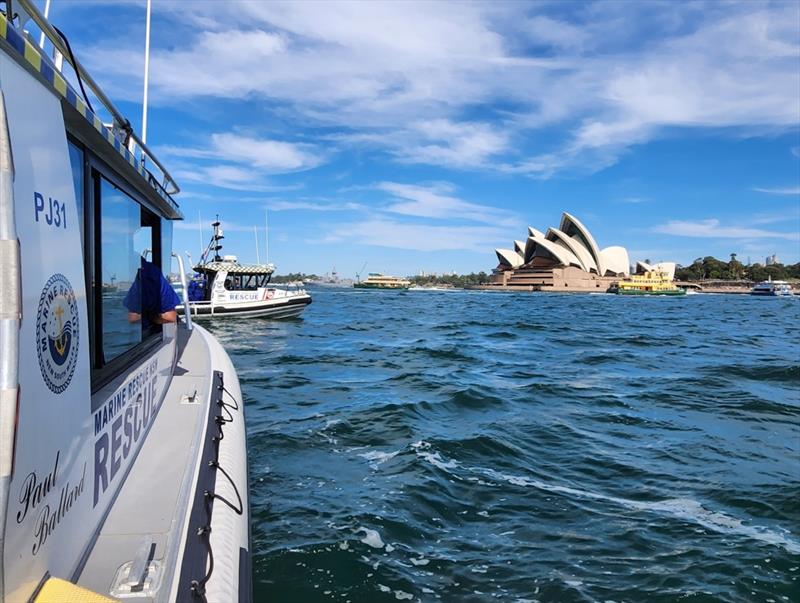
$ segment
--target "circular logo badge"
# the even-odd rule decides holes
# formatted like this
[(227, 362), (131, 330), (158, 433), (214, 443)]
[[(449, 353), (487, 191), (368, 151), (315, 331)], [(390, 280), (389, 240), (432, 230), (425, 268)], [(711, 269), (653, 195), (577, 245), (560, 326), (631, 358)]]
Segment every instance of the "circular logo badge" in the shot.
[(50, 277), (42, 291), (37, 312), (37, 353), (41, 373), (46, 384), (53, 393), (60, 394), (68, 387), (77, 363), (79, 336), (79, 318), (77, 302), (71, 284), (64, 275), (57, 273)]

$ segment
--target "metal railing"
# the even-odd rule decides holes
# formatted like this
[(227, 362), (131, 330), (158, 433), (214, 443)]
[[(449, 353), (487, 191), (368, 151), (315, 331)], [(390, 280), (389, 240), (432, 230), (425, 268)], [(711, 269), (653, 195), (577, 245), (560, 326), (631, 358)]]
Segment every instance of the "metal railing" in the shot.
[[(22, 9), (38, 27), (55, 48), (73, 68), (76, 74), (90, 90), (114, 119), (116, 128), (123, 129), (129, 128), (129, 121), (119, 111), (77, 59), (73, 57), (61, 36), (40, 12), (32, 0), (6, 0), (6, 6), (13, 12), (13, 6), (18, 4)], [(180, 188), (164, 166), (154, 155), (136, 133), (130, 130), (130, 137), (140, 149), (142, 162), (146, 159), (160, 170), (162, 177), (161, 187), (170, 195), (180, 192)], [(129, 149), (134, 154), (136, 149)], [(9, 15), (10, 24), (12, 15)]]
[(183, 303), (184, 307), (184, 314), (187, 330), (190, 331), (193, 329), (191, 314), (191, 308), (188, 295), (188, 289), (187, 280), (182, 257), (177, 252), (172, 252), (172, 257), (176, 258), (178, 262), (180, 278), (181, 278)]

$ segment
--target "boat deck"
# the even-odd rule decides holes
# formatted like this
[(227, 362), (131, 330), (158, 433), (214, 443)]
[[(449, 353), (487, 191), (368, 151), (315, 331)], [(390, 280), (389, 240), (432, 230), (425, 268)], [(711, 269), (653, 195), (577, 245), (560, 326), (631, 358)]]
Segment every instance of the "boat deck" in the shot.
[[(119, 568), (135, 559), (143, 571), (145, 562), (149, 565), (145, 580), (131, 593), (137, 601), (152, 601), (150, 586), (156, 591), (160, 583), (168, 584), (172, 577), (163, 575), (163, 567), (174, 567), (182, 546), (182, 535), (190, 506), (198, 452), (204, 432), (211, 370), (211, 365), (207, 343), (199, 332), (178, 329), (178, 360), (172, 381), (141, 451), (125, 481), (77, 580), (78, 584), (99, 593), (109, 593)], [(170, 594), (162, 591), (157, 599), (166, 599)]]

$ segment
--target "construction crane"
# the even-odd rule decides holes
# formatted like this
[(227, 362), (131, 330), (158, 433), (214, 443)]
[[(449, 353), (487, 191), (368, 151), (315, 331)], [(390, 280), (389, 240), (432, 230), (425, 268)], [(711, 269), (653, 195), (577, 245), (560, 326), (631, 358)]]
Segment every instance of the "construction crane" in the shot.
[(364, 263), (361, 268), (357, 273), (356, 271), (356, 278), (357, 282), (360, 282), (360, 277), (366, 267), (368, 262), (364, 262)]

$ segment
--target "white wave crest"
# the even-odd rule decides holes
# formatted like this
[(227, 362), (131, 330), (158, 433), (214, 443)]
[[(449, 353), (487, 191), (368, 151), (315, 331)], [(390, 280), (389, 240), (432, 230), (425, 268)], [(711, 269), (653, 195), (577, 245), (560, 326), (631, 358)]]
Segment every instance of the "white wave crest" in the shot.
[(373, 450), (356, 455), (370, 461), (370, 465), (374, 470), (380, 465), (390, 460), (402, 452), (399, 450), (391, 452), (385, 452)]
[(500, 473), (491, 469), (487, 469), (482, 472), (494, 479), (525, 487), (533, 487), (544, 491), (560, 493), (578, 497), (607, 501), (638, 510), (669, 514), (675, 517), (698, 524), (715, 532), (742, 536), (780, 547), (793, 554), (800, 554), (800, 543), (789, 535), (764, 527), (745, 525), (744, 521), (721, 512), (712, 511), (705, 508), (696, 500), (685, 498), (668, 499), (661, 501), (637, 501), (574, 488), (550, 484), (534, 479)]
[(356, 531), (355, 533), (364, 532), (365, 536), (360, 541), (364, 543), (371, 547), (380, 549), (384, 547), (384, 543), (380, 535), (377, 531), (361, 526)]

